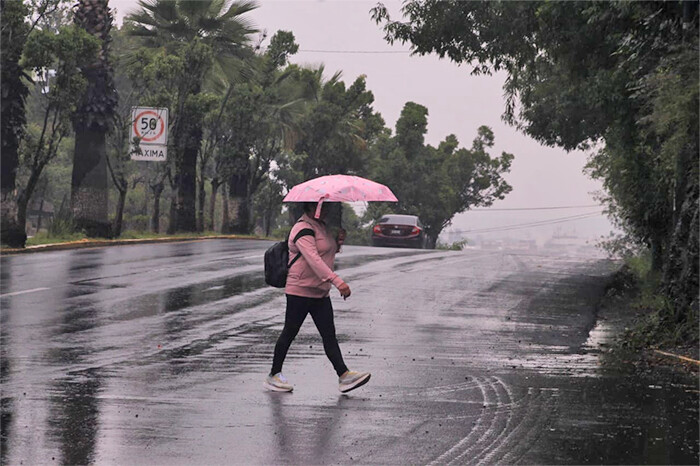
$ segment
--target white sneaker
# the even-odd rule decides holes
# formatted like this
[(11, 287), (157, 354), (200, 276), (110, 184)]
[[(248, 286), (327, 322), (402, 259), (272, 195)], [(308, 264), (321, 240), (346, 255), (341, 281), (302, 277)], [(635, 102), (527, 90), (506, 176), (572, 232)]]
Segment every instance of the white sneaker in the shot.
[(272, 391), (283, 392), (291, 392), (293, 389), (293, 387), (284, 376), (281, 372), (274, 375), (268, 375), (266, 379), (263, 384), (265, 388)]
[(350, 391), (360, 387), (365, 384), (370, 380), (371, 374), (366, 372), (348, 371), (339, 377), (339, 389), (342, 393), (346, 393)]

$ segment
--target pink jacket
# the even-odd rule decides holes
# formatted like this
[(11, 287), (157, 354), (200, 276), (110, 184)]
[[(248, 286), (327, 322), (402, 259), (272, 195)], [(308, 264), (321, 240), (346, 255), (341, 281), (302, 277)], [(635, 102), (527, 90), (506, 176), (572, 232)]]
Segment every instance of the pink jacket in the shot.
[[(337, 249), (337, 243), (328, 231), (325, 224), (304, 214), (292, 228), (288, 242), (290, 263), (301, 252), (301, 256), (289, 269), (285, 293), (292, 295), (315, 298), (323, 298), (329, 295), (331, 284), (338, 288), (345, 282), (333, 271), (334, 260)], [(295, 236), (304, 229), (312, 229), (315, 236), (308, 235), (302, 236), (294, 243)]]

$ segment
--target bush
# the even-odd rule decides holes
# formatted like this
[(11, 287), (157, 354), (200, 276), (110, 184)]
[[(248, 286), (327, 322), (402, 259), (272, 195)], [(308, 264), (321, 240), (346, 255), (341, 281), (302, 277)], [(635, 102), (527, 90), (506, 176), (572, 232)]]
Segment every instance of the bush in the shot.
[(278, 228), (274, 229), (271, 233), (271, 238), (275, 238), (281, 240), (287, 238), (291, 230), (291, 226), (285, 226)]
[[(650, 253), (645, 252), (639, 255), (628, 257), (620, 273), (626, 276), (625, 280), (627, 292), (632, 292), (630, 306), (643, 314), (624, 335), (622, 345), (638, 349), (651, 346), (669, 346), (697, 344), (698, 340), (698, 315), (691, 310), (687, 312), (678, 312), (674, 307), (673, 303), (662, 291), (661, 275), (652, 271)], [(684, 319), (679, 320), (679, 316), (684, 316)]]
[(445, 250), (461, 251), (468, 244), (468, 240), (462, 240), (449, 244), (438, 241), (436, 245), (436, 249)]
[(370, 233), (370, 227), (357, 227), (355, 228), (347, 228), (347, 234), (345, 244), (352, 245), (367, 246), (371, 244)]
[(61, 238), (73, 235), (75, 230), (75, 226), (70, 209), (66, 207), (65, 202), (64, 202), (54, 217), (48, 229), (48, 233), (45, 237)]

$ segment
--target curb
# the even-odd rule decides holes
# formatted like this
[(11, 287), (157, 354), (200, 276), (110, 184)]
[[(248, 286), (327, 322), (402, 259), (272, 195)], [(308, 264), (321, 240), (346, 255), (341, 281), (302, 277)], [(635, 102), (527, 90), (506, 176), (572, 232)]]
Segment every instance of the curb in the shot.
[(9, 255), (76, 249), (102, 247), (141, 244), (153, 244), (164, 243), (185, 242), (218, 239), (261, 240), (268, 240), (269, 238), (255, 236), (233, 235), (215, 235), (212, 236), (172, 237), (137, 239), (107, 240), (92, 240), (86, 239), (78, 241), (31, 246), (24, 248), (6, 248), (0, 249), (0, 256)]

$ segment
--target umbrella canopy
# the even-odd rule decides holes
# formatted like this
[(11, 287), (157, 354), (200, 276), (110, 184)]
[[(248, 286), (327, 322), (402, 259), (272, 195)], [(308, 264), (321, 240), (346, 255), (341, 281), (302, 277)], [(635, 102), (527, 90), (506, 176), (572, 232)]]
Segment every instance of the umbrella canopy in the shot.
[(398, 200), (387, 186), (357, 176), (343, 175), (329, 175), (309, 180), (293, 187), (282, 202), (316, 202), (323, 201), (334, 202), (379, 201), (398, 202)]
[(319, 202), (315, 218), (319, 216), (321, 205), (324, 201), (331, 202), (353, 202), (360, 201), (373, 202), (377, 201), (398, 202), (398, 200), (388, 187), (361, 177), (348, 175), (329, 175), (309, 180), (293, 187), (285, 197), (282, 202)]

